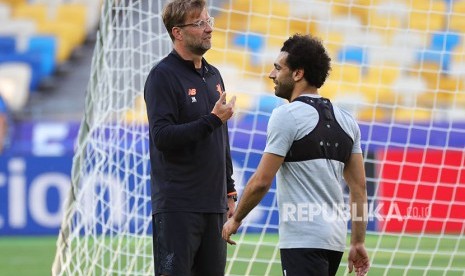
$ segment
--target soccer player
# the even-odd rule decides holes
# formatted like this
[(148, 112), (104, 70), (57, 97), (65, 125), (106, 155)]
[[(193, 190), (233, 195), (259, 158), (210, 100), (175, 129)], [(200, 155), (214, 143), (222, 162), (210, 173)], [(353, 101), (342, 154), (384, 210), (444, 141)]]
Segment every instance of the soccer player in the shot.
[(344, 179), (349, 187), (352, 212), (352, 232), (348, 259), (350, 272), (354, 267), (358, 275), (365, 275), (369, 268), (369, 260), (364, 244), (366, 228), (366, 206), (367, 200), (364, 165), (360, 143), (360, 130), (355, 120), (350, 114), (334, 105), (327, 99), (320, 96), (318, 90), (326, 80), (330, 69), (330, 59), (320, 40), (310, 36), (294, 35), (285, 41), (269, 76), (274, 82), (276, 96), (286, 99), (289, 103), (276, 108), (270, 117), (267, 133), (267, 143), (260, 164), (246, 186), (234, 214), (223, 227), (222, 237), (230, 244), (235, 244), (230, 236), (235, 233), (248, 213), (258, 204), (270, 188), (273, 179), (277, 172), (277, 194), (280, 218), (279, 229), (279, 243), (283, 273), (287, 276), (316, 275), (336, 275), (345, 247), (347, 228), (347, 220), (340, 207), (344, 205), (342, 184)]
[(207, 275), (211, 276), (224, 275), (226, 260), (226, 243), (221, 236), (222, 227), (227, 218), (234, 212), (236, 193), (232, 176), (232, 163), (230, 154), (227, 121), (233, 115), (235, 102), (234, 96), (227, 104), (223, 80), (219, 71), (202, 57), (211, 47), (214, 18), (210, 17), (204, 0), (175, 0), (166, 4), (162, 15), (164, 24), (173, 42), (173, 50), (152, 69), (147, 78), (144, 93), (148, 115), (151, 171), (151, 189), (155, 275)]

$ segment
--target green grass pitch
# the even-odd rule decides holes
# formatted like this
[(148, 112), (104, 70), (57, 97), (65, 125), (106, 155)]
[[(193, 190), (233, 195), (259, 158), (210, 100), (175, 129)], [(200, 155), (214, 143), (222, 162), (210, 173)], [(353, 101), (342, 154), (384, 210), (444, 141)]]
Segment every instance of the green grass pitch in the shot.
[[(366, 241), (372, 261), (372, 266), (369, 275), (425, 275), (429, 276), (442, 275), (452, 276), (465, 275), (465, 240), (460, 239), (456, 236), (443, 236), (439, 238), (434, 236), (420, 236), (368, 235)], [(8, 276), (37, 275), (50, 275), (51, 267), (55, 252), (56, 237), (0, 237), (0, 275)], [(230, 271), (233, 275), (281, 275), (279, 261), (279, 252), (276, 248), (277, 235), (268, 235), (262, 240), (262, 244), (257, 250), (255, 246), (260, 237), (256, 235), (247, 235), (241, 240), (238, 235), (234, 237), (239, 242), (237, 251), (235, 256), (236, 260)], [(347, 275), (346, 264), (347, 255), (345, 253), (337, 275)], [(235, 247), (228, 246), (229, 258), (235, 254)], [(252, 257), (260, 261), (250, 266)], [(385, 274), (387, 265), (390, 267), (389, 273)], [(269, 262), (275, 263), (269, 268)]]

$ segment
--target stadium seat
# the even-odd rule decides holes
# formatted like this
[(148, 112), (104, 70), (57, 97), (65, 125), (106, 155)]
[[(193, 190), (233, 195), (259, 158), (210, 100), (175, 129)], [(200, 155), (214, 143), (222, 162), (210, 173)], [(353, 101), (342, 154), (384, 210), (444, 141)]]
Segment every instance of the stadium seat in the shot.
[(410, 12), (408, 16), (408, 24), (406, 27), (424, 31), (430, 31), (441, 30), (445, 25), (445, 14), (447, 10), (446, 2), (437, 0), (429, 1), (420, 0), (422, 1), (412, 1), (410, 7)]
[(12, 111), (18, 111), (22, 109), (27, 102), (29, 95), (29, 84), (31, 80), (31, 71), (30, 67), (26, 64), (22, 63), (4, 63), (0, 65), (0, 93), (7, 103), (9, 107)]
[(373, 28), (378, 29), (383, 31), (394, 32), (401, 28), (402, 23), (407, 19), (408, 9), (406, 3), (395, 1), (382, 1), (377, 4), (372, 8), (370, 9), (369, 14), (367, 25)]
[(365, 48), (357, 46), (344, 46), (339, 51), (337, 56), (337, 60), (342, 63), (354, 63), (362, 65), (364, 65), (368, 64), (367, 51)]
[(432, 88), (432, 92), (426, 94), (421, 96), (419, 100), (423, 105), (433, 107), (434, 105), (441, 106), (450, 106), (454, 104), (454, 100), (457, 94), (463, 93), (465, 87), (463, 79), (444, 74), (442, 74), (438, 80), (436, 87)]
[(329, 77), (330, 80), (335, 81), (339, 81), (343, 83), (354, 83), (358, 84), (361, 82), (362, 78), (362, 71), (361, 67), (355, 64), (349, 64), (335, 63), (333, 62), (331, 71)]
[(221, 29), (228, 30), (232, 32), (241, 32), (247, 29), (248, 23), (250, 16), (249, 14), (245, 13), (228, 10), (227, 12), (222, 13), (216, 18), (215, 19), (215, 28), (217, 29)]
[(288, 36), (292, 34), (288, 23), (289, 21), (287, 17), (270, 17), (269, 15), (253, 14), (249, 19), (250, 24), (248, 30), (253, 32), (257, 32), (265, 34), (269, 33), (278, 36)]
[(386, 66), (370, 66), (365, 75), (364, 76), (364, 82), (367, 81), (371, 83), (378, 83), (387, 85), (391, 84), (400, 77), (400, 71), (398, 66), (393, 65), (389, 66), (390, 65)]
[(429, 122), (431, 119), (432, 114), (431, 110), (424, 108), (411, 108), (397, 107), (394, 111), (394, 119), (399, 122), (404, 122), (408, 123), (419, 122), (419, 123), (424, 122)]
[(377, 105), (371, 105), (373, 106), (363, 107), (359, 107), (359, 111), (357, 111), (356, 118), (359, 121), (371, 122), (374, 121), (383, 121), (390, 120), (392, 111), (391, 109)]
[(26, 4), (29, 1), (27, 0), (0, 0), (1, 3), (4, 3), (9, 5), (14, 8), (20, 5)]
[(396, 103), (397, 99), (397, 95), (392, 91), (392, 85), (400, 76), (400, 71), (398, 67), (394, 66), (385, 67), (377, 66), (371, 66), (367, 69), (367, 73), (363, 77), (362, 81), (361, 90), (363, 93), (371, 103), (375, 103), (392, 104)]
[(255, 15), (271, 15), (281, 17), (288, 17), (290, 8), (288, 4), (284, 2), (274, 1), (252, 0), (251, 1), (247, 0), (237, 0), (233, 2), (231, 8), (234, 10), (246, 13), (252, 13)]
[(452, 4), (451, 8), (451, 12), (449, 15), (449, 30), (463, 32), (463, 26), (465, 26), (465, 1), (454, 1), (450, 4)]
[(18, 51), (16, 45), (16, 40), (11, 36), (6, 37), (0, 37), (0, 48), (4, 48), (0, 52), (0, 63), (24, 63), (30, 66), (31, 70), (30, 90), (35, 91), (39, 86), (42, 80), (47, 77), (51, 76), (55, 68), (55, 55), (56, 41), (54, 37), (30, 36), (28, 42), (27, 48), (24, 50)]
[(265, 43), (265, 39), (263, 35), (254, 33), (244, 33), (240, 34), (237, 34), (234, 39), (234, 44), (238, 46), (243, 47), (250, 49), (253, 53), (259, 53), (263, 48)]
[(445, 51), (450, 52), (452, 51), (460, 44), (461, 40), (461, 34), (456, 32), (453, 32), (448, 31), (444, 32), (436, 32), (431, 35), (431, 42), (430, 49)]
[(100, 14), (102, 3), (103, 0), (70, 0), (72, 1), (68, 1), (68, 3), (74, 3), (84, 5), (86, 8), (86, 33), (89, 34), (96, 30), (98, 24), (100, 19)]
[(28, 19), (33, 20), (37, 23), (41, 23), (46, 21), (50, 19), (49, 17), (49, 13), (48, 6), (44, 4), (21, 4), (23, 5), (18, 5), (13, 11), (13, 17), (21, 19)]
[(335, 60), (335, 58), (337, 54), (343, 45), (344, 43), (344, 39), (343, 34), (342, 34), (338, 32), (330, 32), (328, 33), (323, 33), (318, 35), (324, 44), (326, 49), (333, 60)]
[(35, 36), (31, 36), (29, 42), (29, 46), (27, 52), (30, 53), (38, 53), (41, 57), (41, 65), (42, 77), (50, 77), (54, 73), (56, 66), (56, 57), (57, 41), (54, 36), (41, 36), (37, 35)]
[(16, 50), (16, 40), (15, 36), (10, 35), (4, 36), (6, 35), (0, 35), (0, 53), (3, 54), (14, 53)]
[(36, 33), (36, 26), (35, 22), (31, 20), (21, 19), (14, 19), (12, 20), (8, 20), (0, 24), (0, 35), (14, 36), (16, 40), (16, 51), (25, 51), (28, 46), (30, 36)]
[(79, 4), (73, 4), (67, 3), (59, 5), (56, 9), (56, 12), (54, 20), (57, 24), (61, 24), (64, 22), (72, 24), (74, 25), (73, 33), (76, 37), (77, 44), (79, 45), (83, 44), (86, 38), (86, 29), (87, 13), (87, 9), (85, 5)]
[(450, 66), (451, 60), (451, 53), (440, 50), (430, 49), (425, 49), (427, 50), (422, 50), (418, 52), (417, 58), (417, 62), (418, 64), (427, 63), (434, 63), (439, 65), (441, 71), (448, 71)]
[(37, 25), (39, 34), (55, 36), (57, 38), (58, 44), (57, 54), (56, 58), (58, 63), (62, 63), (66, 61), (70, 58), (73, 51), (79, 44), (81, 37), (75, 36), (73, 32), (74, 24), (62, 22), (58, 25), (56, 22), (48, 21)]

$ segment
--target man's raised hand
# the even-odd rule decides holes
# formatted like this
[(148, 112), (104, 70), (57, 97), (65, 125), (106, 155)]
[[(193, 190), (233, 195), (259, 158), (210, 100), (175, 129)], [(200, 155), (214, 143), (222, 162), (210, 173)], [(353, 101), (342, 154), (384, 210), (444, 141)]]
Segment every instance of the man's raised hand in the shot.
[(223, 123), (224, 123), (229, 119), (231, 118), (234, 112), (235, 103), (236, 99), (236, 96), (233, 96), (227, 104), (226, 101), (226, 94), (225, 92), (221, 94), (221, 95), (217, 102), (216, 102), (214, 107), (212, 111), (213, 114), (220, 118)]

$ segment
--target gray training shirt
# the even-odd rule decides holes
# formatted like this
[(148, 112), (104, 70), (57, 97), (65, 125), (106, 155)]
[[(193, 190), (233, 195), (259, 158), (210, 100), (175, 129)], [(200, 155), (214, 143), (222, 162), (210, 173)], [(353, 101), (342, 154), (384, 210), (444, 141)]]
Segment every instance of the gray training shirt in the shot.
[[(348, 205), (344, 204), (343, 193), (343, 174), (344, 164), (340, 161), (324, 159), (316, 159), (296, 162), (284, 162), (277, 174), (277, 194), (280, 217), (279, 230), (279, 248), (318, 248), (339, 251), (344, 251), (345, 247), (347, 231), (347, 222), (349, 218)], [(296, 101), (274, 109), (269, 121), (267, 133), (267, 143), (264, 152), (285, 157), (294, 141), (298, 140), (311, 132), (319, 121), (319, 115), (315, 108), (303, 102)], [(360, 129), (351, 114), (333, 105), (336, 120), (342, 128), (354, 141), (352, 153), (361, 153), (360, 136)], [(306, 94), (302, 96), (315, 97), (321, 96)]]

